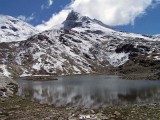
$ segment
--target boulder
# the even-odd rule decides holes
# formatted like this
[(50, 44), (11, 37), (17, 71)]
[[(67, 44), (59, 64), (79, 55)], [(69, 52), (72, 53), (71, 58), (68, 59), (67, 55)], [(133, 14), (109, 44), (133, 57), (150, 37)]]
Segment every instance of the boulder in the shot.
[(0, 97), (7, 97), (11, 96), (17, 92), (18, 88), (18, 84), (16, 83), (17, 82), (12, 79), (3, 75), (4, 74), (0, 73)]

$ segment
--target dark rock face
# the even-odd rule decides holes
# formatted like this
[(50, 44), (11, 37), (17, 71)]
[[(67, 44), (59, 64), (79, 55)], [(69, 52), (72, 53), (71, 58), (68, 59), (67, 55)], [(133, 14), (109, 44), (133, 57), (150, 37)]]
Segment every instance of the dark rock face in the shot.
[(91, 59), (91, 58), (88, 54), (84, 53), (83, 54), (87, 59)]
[(135, 59), (133, 58), (138, 57), (139, 54), (136, 52), (131, 52), (129, 55), (129, 59)]
[(18, 29), (14, 27), (9, 28), (15, 32), (19, 30)]
[(5, 88), (0, 88), (0, 91), (5, 92), (7, 92), (7, 89)]
[(158, 61), (156, 61), (148, 59), (148, 60), (144, 58), (138, 58), (140, 59), (136, 61), (140, 64), (138, 65), (140, 65), (144, 67), (150, 67), (155, 66), (160, 64), (160, 62)]
[(131, 60), (135, 58), (136, 57), (137, 57), (142, 54), (146, 54), (147, 55), (151, 49), (150, 48), (150, 47), (143, 45), (139, 45), (135, 46), (134, 44), (120, 44), (120, 46), (119, 44), (115, 50), (116, 53), (120, 53), (124, 52), (125, 53), (129, 53), (129, 59), (131, 59)]
[(67, 30), (71, 30), (72, 28), (79, 27), (83, 27), (83, 23), (89, 24), (92, 20), (88, 17), (84, 16), (82, 16), (78, 13), (74, 11), (71, 11), (67, 17), (63, 24), (64, 24), (64, 28), (63, 29)]
[(135, 47), (133, 44), (122, 44), (124, 45), (120, 45), (116, 48), (115, 52), (118, 53), (119, 53), (126, 52), (124, 53), (133, 52), (138, 52), (140, 51), (136, 48)]
[(104, 34), (104, 32), (99, 30), (94, 31), (88, 30), (86, 30), (87, 33), (98, 34), (98, 35), (103, 34)]
[(5, 26), (1, 26), (1, 29), (7, 29), (7, 27)]
[(143, 49), (141, 50), (149, 52), (150, 50), (151, 49), (147, 46), (142, 45), (138, 45), (137, 48), (139, 49)]
[(65, 22), (64, 24), (64, 28), (68, 30), (72, 28), (78, 27), (82, 26), (82, 23), (81, 22), (77, 22), (73, 21), (74, 22), (67, 21), (69, 22)]
[(79, 13), (77, 13), (73, 11), (72, 10), (68, 16), (67, 16), (66, 20), (70, 20), (74, 21), (78, 20)]
[(73, 11), (67, 16), (65, 23), (64, 21), (63, 25), (64, 23), (64, 29), (69, 30), (72, 28), (78, 27), (82, 26), (82, 22), (77, 20), (79, 20), (79, 13), (77, 13)]

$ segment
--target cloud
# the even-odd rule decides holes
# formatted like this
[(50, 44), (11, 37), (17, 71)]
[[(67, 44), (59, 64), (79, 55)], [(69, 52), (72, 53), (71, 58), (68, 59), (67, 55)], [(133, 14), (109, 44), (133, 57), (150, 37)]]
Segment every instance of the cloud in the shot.
[(17, 18), (23, 21), (28, 22), (33, 21), (31, 20), (35, 19), (34, 13), (33, 13), (28, 17), (23, 15), (19, 15)]
[(53, 3), (53, 0), (48, 0), (48, 4), (50, 7)]
[(151, 6), (154, 2), (156, 4), (160, 2), (160, 0), (137, 0), (139, 1), (131, 0), (74, 0), (65, 8), (57, 14), (53, 14), (51, 18), (49, 20), (42, 24), (37, 26), (37, 28), (40, 28), (41, 30), (45, 30), (50, 28), (55, 25), (56, 25), (65, 20), (66, 17), (69, 12), (68, 8), (69, 9), (72, 9), (82, 14), (82, 15), (89, 16), (89, 17), (97, 19), (103, 22), (108, 25), (113, 26), (121, 25), (134, 24), (134, 22), (136, 18), (145, 14), (147, 8)]
[(77, 0), (71, 4), (71, 8), (72, 8), (76, 11), (82, 13), (80, 14), (86, 15), (90, 17), (98, 19), (107, 24), (112, 26), (119, 25), (126, 25), (130, 23), (133, 23), (136, 17), (140, 15), (145, 13), (146, 8), (150, 5), (151, 5), (152, 1), (153, 0), (139, 0), (135, 2), (134, 0), (100, 0)]
[(57, 14), (53, 14), (51, 18), (49, 18), (51, 19), (47, 21), (43, 21), (43, 24), (37, 25), (36, 28), (42, 31), (47, 30), (54, 26), (58, 24), (61, 24), (67, 16), (70, 11), (71, 10), (68, 10), (66, 9), (61, 11)]
[(41, 5), (41, 9), (44, 10), (45, 9), (49, 9), (53, 4), (53, 0), (48, 0), (47, 3)]

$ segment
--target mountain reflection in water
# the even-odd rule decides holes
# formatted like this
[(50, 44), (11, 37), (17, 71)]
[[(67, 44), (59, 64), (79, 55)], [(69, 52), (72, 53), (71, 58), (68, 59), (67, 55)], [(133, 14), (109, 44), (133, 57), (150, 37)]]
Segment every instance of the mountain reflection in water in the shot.
[(20, 86), (18, 93), (21, 96), (42, 103), (52, 104), (56, 106), (73, 106), (94, 107), (119, 106), (123, 105), (142, 104), (160, 102), (160, 81), (153, 81), (131, 80), (124, 80), (119, 78), (115, 76), (97, 75), (84, 75), (82, 76), (70, 76), (60, 77), (59, 76), (58, 81), (34, 81), (20, 80), (19, 78), (18, 82)]

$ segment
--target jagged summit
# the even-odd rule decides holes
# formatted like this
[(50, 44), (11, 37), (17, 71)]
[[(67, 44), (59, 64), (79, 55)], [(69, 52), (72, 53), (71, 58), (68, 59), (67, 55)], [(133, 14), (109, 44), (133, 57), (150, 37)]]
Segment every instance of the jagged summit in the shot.
[(89, 24), (90, 23), (95, 23), (107, 28), (111, 28), (111, 27), (96, 19), (92, 19), (86, 16), (83, 16), (79, 13), (72, 10), (68, 15), (66, 19), (66, 21), (71, 21), (69, 22), (73, 21), (71, 22), (75, 21), (73, 22), (80, 22), (88, 24), (87, 23)]
[(85, 22), (91, 20), (89, 17), (85, 16), (83, 16), (79, 13), (72, 10), (68, 15), (66, 19), (66, 21), (74, 21)]
[(66, 20), (70, 20), (75, 21), (79, 19), (80, 14), (76, 12), (72, 11), (68, 14), (68, 15), (66, 19)]
[(64, 27), (64, 29), (72, 29), (72, 28), (85, 26), (90, 23), (94, 21), (93, 20), (86, 16), (82, 16), (82, 15), (74, 11), (71, 11), (68, 15), (66, 19), (63, 23)]
[(29, 37), (39, 32), (37, 31), (39, 30), (37, 30), (31, 25), (27, 23), (13, 17), (5, 15), (0, 15), (0, 42), (7, 42), (18, 41), (25, 40)]
[(61, 24), (53, 27), (52, 29), (66, 29), (64, 30), (78, 29), (78, 28), (82, 30), (85, 29), (94, 29), (102, 27), (105, 29), (105, 28), (109, 29), (107, 28), (111, 29), (111, 27), (107, 25), (106, 25), (100, 21), (95, 19), (92, 19), (86, 16), (84, 16), (77, 12), (73, 11), (71, 11), (68, 15), (64, 22)]

